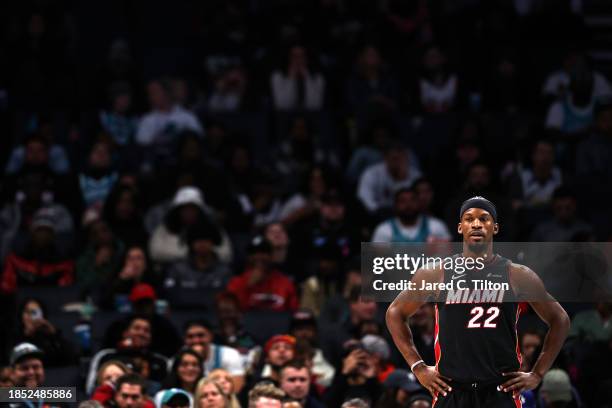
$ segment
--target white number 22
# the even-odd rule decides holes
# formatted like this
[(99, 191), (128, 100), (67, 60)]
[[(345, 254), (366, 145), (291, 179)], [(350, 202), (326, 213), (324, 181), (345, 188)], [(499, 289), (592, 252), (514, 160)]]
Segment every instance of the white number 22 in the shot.
[(493, 321), (499, 316), (500, 311), (498, 307), (493, 306), (487, 309), (486, 313), (489, 317), (485, 320), (484, 325), (477, 321), (485, 314), (484, 308), (479, 306), (473, 308), (470, 312), (471, 315), (474, 315), (470, 320), (467, 327), (470, 328), (482, 328), (480, 327), (489, 328), (496, 328), (497, 324)]

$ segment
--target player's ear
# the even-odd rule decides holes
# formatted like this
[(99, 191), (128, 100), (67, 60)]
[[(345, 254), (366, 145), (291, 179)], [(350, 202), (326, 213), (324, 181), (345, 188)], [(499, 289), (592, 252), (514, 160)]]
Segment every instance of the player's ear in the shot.
[(462, 234), (462, 230), (461, 223), (458, 223), (457, 232), (460, 234)]
[(496, 223), (495, 222), (493, 232), (495, 236), (499, 231), (499, 225)]

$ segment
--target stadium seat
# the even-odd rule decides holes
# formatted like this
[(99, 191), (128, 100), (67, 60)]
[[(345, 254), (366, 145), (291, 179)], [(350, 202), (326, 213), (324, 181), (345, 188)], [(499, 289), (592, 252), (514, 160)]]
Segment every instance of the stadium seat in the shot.
[(29, 298), (35, 298), (41, 301), (47, 309), (48, 316), (61, 312), (64, 305), (69, 303), (81, 301), (81, 288), (76, 285), (72, 286), (60, 287), (20, 287), (17, 291), (17, 300), (18, 304)]
[(245, 313), (243, 320), (244, 327), (248, 333), (252, 335), (255, 341), (261, 344), (273, 335), (287, 333), (289, 326), (291, 315), (289, 312), (263, 311), (252, 311)]

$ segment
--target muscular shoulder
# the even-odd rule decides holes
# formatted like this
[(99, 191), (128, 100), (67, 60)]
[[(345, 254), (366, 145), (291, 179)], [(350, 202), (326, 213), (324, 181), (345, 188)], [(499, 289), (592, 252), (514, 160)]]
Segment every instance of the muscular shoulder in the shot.
[(511, 285), (516, 295), (521, 298), (528, 301), (539, 300), (544, 300), (549, 297), (539, 276), (530, 268), (524, 265), (515, 263), (511, 263), (509, 266), (509, 276)]

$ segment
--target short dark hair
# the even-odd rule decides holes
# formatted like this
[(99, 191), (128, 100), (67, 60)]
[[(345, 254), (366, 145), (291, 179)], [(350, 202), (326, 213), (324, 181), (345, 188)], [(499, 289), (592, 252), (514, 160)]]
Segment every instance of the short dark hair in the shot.
[(212, 333), (213, 331), (213, 327), (211, 323), (205, 319), (199, 318), (201, 319), (193, 319), (186, 322), (183, 327), (183, 332), (187, 332), (190, 328), (195, 326), (202, 327), (206, 329)]
[(310, 373), (310, 370), (305, 361), (306, 360), (300, 359), (293, 359), (288, 362), (282, 366), (279, 372), (282, 376), (282, 372), (287, 368), (292, 368), (297, 370), (301, 370), (302, 369), (307, 368)]
[(141, 392), (143, 395), (145, 392), (145, 386), (146, 388), (145, 380), (139, 375), (135, 373), (127, 373), (117, 379), (116, 390), (118, 393), (123, 384), (136, 385), (140, 386)]

